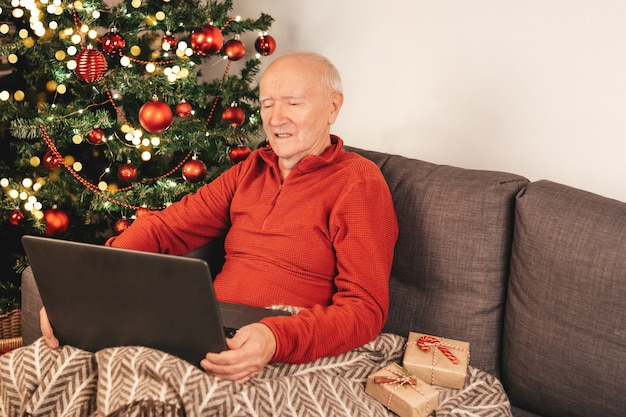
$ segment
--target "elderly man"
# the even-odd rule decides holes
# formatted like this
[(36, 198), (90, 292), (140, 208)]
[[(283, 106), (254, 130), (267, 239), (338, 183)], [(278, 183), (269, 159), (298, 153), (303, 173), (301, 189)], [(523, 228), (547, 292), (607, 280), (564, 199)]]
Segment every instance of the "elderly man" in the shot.
[[(243, 383), (255, 376), (270, 362), (304, 363), (325, 356), (340, 354), (369, 342), (379, 334), (386, 320), (388, 307), (388, 282), (398, 228), (390, 193), (381, 173), (373, 163), (344, 149), (342, 140), (329, 132), (343, 104), (341, 80), (336, 68), (325, 57), (311, 53), (295, 53), (278, 58), (267, 67), (260, 80), (261, 115), (269, 146), (260, 149), (210, 183), (160, 212), (139, 218), (122, 234), (109, 240), (108, 245), (145, 251), (184, 254), (218, 237), (225, 236), (226, 261), (223, 270), (214, 281), (218, 300), (259, 306), (286, 305), (302, 308), (299, 313), (288, 317), (271, 317), (242, 328), (228, 342), (229, 351), (207, 354), (200, 364), (209, 374)], [(42, 330), (48, 346), (56, 348), (59, 344), (42, 309)]]

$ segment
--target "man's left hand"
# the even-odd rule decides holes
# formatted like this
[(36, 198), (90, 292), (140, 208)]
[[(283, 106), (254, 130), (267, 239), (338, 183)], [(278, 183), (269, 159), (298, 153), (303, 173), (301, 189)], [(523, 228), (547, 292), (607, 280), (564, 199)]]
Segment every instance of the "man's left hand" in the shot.
[(226, 339), (229, 350), (218, 353), (207, 353), (205, 357), (200, 363), (201, 367), (209, 374), (222, 378), (243, 383), (258, 375), (274, 356), (276, 349), (276, 341), (273, 332), (266, 326), (260, 322), (241, 327), (232, 339)]

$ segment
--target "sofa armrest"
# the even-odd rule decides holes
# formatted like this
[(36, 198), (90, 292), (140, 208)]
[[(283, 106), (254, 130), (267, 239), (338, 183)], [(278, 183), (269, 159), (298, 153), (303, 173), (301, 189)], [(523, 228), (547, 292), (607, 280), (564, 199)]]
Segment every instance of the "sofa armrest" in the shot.
[(26, 345), (32, 343), (41, 336), (39, 321), (39, 312), (42, 306), (42, 302), (39, 293), (31, 268), (27, 267), (22, 273), (21, 280), (22, 325), (22, 330), (23, 344)]

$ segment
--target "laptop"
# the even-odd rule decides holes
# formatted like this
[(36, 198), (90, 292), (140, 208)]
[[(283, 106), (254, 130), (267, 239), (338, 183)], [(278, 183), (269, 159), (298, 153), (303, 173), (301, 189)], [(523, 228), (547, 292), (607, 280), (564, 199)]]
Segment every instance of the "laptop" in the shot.
[(221, 303), (216, 300), (209, 266), (204, 260), (187, 257), (143, 252), (45, 237), (26, 235), (21, 239), (44, 305), (59, 342), (93, 352), (109, 347), (136, 345), (154, 348), (177, 356), (198, 367), (207, 352), (219, 352), (227, 349), (225, 331), (232, 331), (265, 317), (291, 314), (285, 311), (228, 303)]

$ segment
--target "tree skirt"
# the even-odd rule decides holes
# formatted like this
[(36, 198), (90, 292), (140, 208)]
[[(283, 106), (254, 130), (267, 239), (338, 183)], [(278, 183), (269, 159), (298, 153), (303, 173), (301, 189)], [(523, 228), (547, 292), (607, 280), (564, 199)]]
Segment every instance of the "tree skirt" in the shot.
[[(210, 376), (201, 370), (173, 356), (145, 347), (122, 347), (106, 349), (93, 354), (68, 346), (53, 351), (47, 348), (42, 339), (0, 357), (0, 415), (15, 416), (31, 415), (44, 416), (138, 417), (223, 416), (394, 416), (385, 406), (364, 393), (365, 381), (370, 374), (393, 362), (401, 364), (406, 338), (390, 334), (381, 334), (378, 338), (362, 347), (337, 356), (324, 358), (302, 365), (278, 364), (268, 365), (261, 374), (243, 385)], [(464, 390), (440, 388), (440, 404), (436, 416), (511, 416), (509, 401), (500, 383), (495, 377), (470, 366)]]

